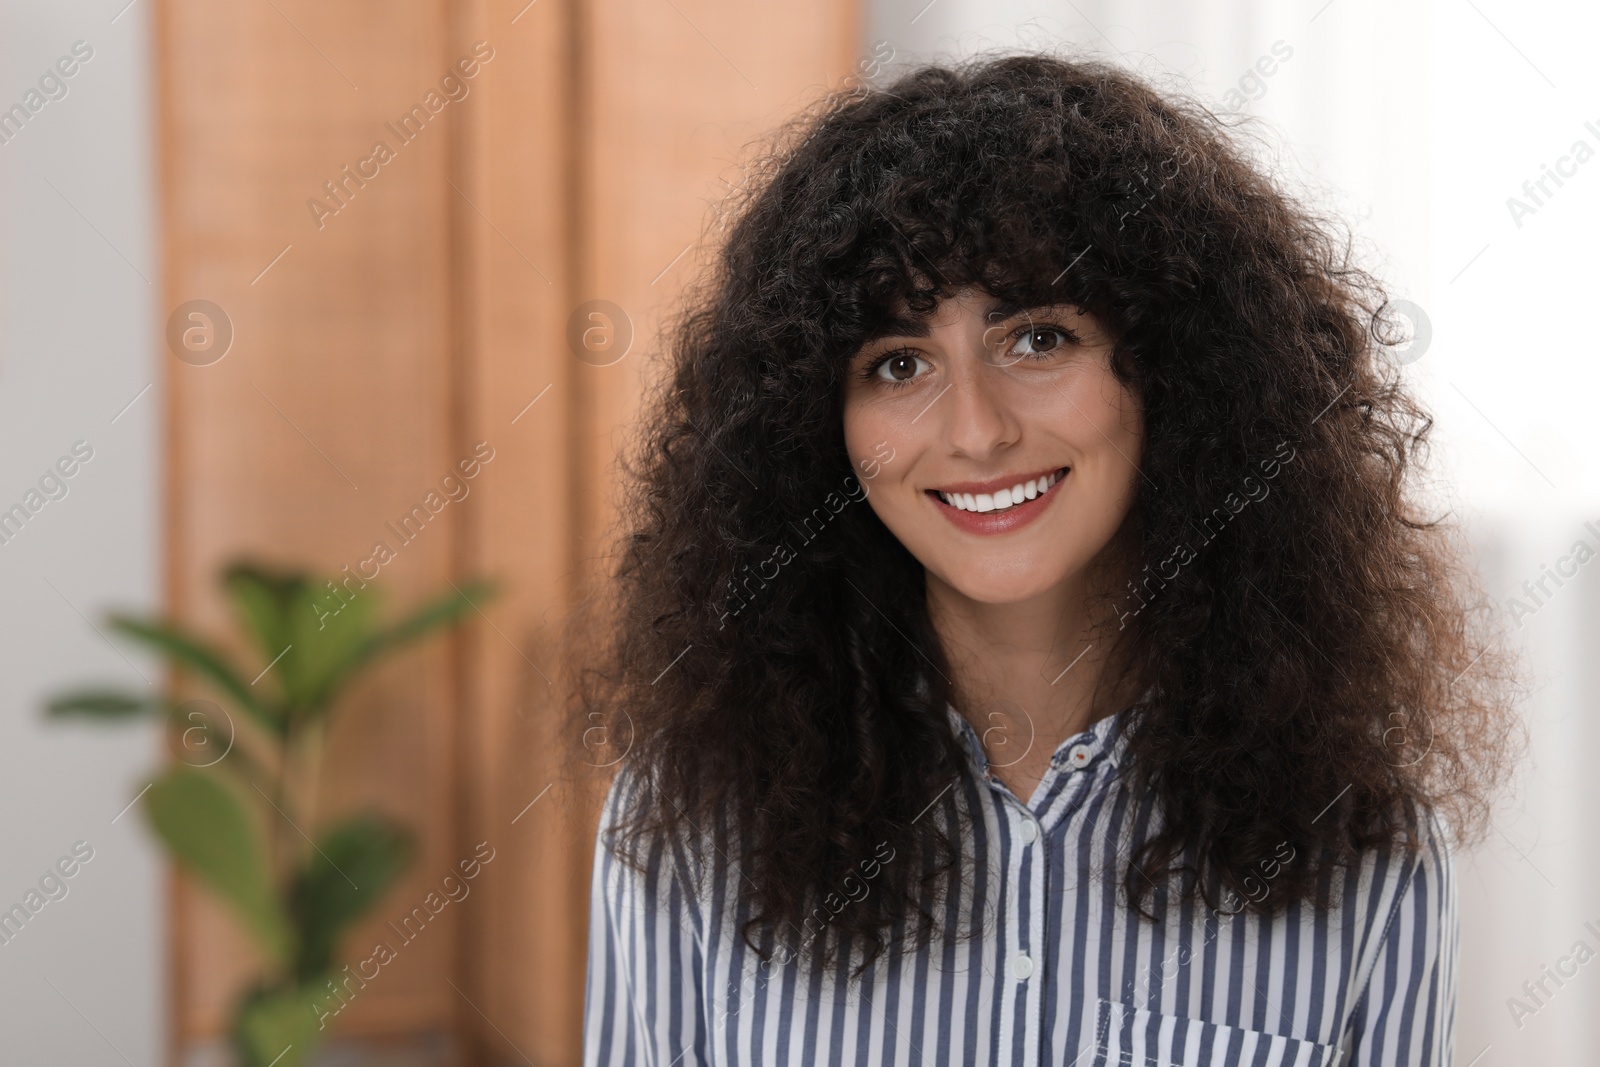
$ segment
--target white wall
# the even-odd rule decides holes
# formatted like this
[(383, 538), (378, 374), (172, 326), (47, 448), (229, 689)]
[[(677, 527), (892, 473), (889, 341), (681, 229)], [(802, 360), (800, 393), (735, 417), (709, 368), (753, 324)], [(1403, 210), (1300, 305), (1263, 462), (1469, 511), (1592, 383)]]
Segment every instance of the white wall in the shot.
[(6, 1064), (160, 1064), (164, 1010), (161, 869), (137, 808), (112, 821), (145, 784), (160, 755), (160, 739), (149, 729), (102, 730), (45, 723), (40, 712), (43, 696), (65, 685), (94, 680), (142, 686), (161, 679), (150, 660), (111, 647), (93, 627), (111, 607), (153, 611), (159, 600), (159, 383), (123, 410), (157, 375), (159, 273), (154, 206), (148, 0), (139, 0), (119, 15), (125, 0), (0, 0), (0, 109), (18, 102), (77, 40), (94, 52), (70, 78), (64, 98), (47, 101), (0, 153), (0, 511), (22, 502), (48, 468), (83, 440), (94, 454), (0, 551), (0, 910), (15, 905), (76, 842), (87, 841), (94, 857), (66, 881), (67, 896), (44, 905), (0, 952), (0, 1056)]
[[(1594, 417), (1600, 372), (1593, 339), (1595, 235), (1600, 234), (1600, 155), (1581, 166), (1518, 226), (1505, 201), (1582, 138), (1600, 153), (1600, 70), (1591, 59), (1600, 13), (1546, 0), (1297, 0), (1277, 3), (1210, 0), (867, 0), (866, 51), (885, 40), (896, 49), (896, 66), (993, 47), (1079, 45), (1215, 102), (1279, 39), (1294, 51), (1245, 109), (1276, 131), (1283, 177), (1353, 222), (1366, 261), (1398, 296), (1422, 305), (1432, 322), (1432, 344), (1407, 370), (1437, 418), (1437, 457), (1449, 499), (1469, 524), (1489, 591), (1501, 606), (1582, 538), (1600, 550), (1600, 488), (1600, 438)], [(1600, 744), (1600, 563), (1583, 566), (1513, 631), (1524, 645), (1535, 689), (1524, 710), (1533, 751), (1487, 845), (1459, 863), (1464, 932), (1456, 1062), (1478, 1066), (1591, 1063), (1600, 1040), (1600, 961), (1584, 966), (1530, 1015), (1514, 1019), (1508, 1001), (1582, 939), (1598, 952), (1600, 923), (1600, 860), (1593, 847), (1600, 781), (1592, 771)]]

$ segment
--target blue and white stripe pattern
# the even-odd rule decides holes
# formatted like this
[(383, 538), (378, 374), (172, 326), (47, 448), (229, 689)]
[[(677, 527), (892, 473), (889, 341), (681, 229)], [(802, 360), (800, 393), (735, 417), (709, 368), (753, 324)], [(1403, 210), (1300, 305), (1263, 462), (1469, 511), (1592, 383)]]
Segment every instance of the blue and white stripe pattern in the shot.
[[(1441, 1065), (1451, 1063), (1458, 925), (1453, 867), (1437, 822), (1423, 827), (1421, 851), (1374, 854), (1342, 878), (1344, 890), (1331, 910), (1296, 904), (1274, 917), (1212, 912), (1202, 904), (1175, 905), (1159, 925), (1130, 913), (1117, 889), (1127, 836), (1150, 828), (1155, 813), (1121, 776), (1124, 711), (1063, 742), (1027, 804), (992, 775), (976, 731), (952, 708), (951, 725), (965, 741), (970, 771), (934, 808), (945, 818), (975, 812), (964, 841), (989, 861), (945, 903), (946, 930), (981, 924), (980, 936), (882, 959), (847, 988), (843, 966), (824, 973), (797, 960), (762, 965), (737, 932), (745, 917), (734, 860), (721, 860), (696, 894), (683, 866), (686, 851), (653, 842), (649, 874), (634, 872), (597, 839), (591, 902), (584, 1041), (586, 1067), (715, 1065), (972, 1064), (1308, 1067), (1312, 1065)], [(631, 777), (623, 773), (606, 796), (602, 832), (628, 800)], [(1262, 892), (1293, 854), (1288, 848), (1261, 864)]]

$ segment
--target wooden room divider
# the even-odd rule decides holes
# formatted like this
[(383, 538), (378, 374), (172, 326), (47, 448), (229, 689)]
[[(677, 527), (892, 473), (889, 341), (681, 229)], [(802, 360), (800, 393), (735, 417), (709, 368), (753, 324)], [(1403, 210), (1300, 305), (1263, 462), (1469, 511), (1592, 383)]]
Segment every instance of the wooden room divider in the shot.
[[(561, 618), (593, 579), (612, 511), (616, 446), (635, 409), (661, 322), (698, 262), (709, 202), (726, 189), (747, 144), (848, 74), (859, 51), (855, 0), (342, 0), (154, 0), (166, 264), (162, 313), (180, 331), (196, 306), (231, 338), (224, 351), (166, 361), (167, 609), (179, 621), (224, 626), (215, 574), (237, 555), (381, 578), (396, 607), (485, 575), (505, 590), (460, 632), (390, 664), (359, 688), (329, 744), (321, 807), (331, 813), (373, 804), (417, 828), (420, 854), (407, 875), (349, 941), (359, 952), (397, 926), (459, 862), (487, 856), (469, 895), (408, 928), (394, 959), (338, 1013), (337, 1034), (377, 1039), (452, 1035), (470, 1063), (578, 1064), (595, 792), (560, 803), (553, 794), (552, 642)], [(231, 918), (185, 878), (173, 877), (170, 898), (171, 1062), (220, 1033), (254, 958)], [(579, 359), (567, 342), (570, 320), (596, 299), (620, 308), (634, 340), (620, 360)]]

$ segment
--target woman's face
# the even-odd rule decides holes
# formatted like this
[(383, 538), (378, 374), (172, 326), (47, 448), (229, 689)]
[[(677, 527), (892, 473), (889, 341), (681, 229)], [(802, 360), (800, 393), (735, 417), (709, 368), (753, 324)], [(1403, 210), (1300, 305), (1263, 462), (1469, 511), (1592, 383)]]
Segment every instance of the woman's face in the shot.
[(1011, 603), (1066, 589), (1077, 581), (1121, 526), (1133, 499), (1144, 433), (1138, 401), (1111, 371), (1111, 342), (1096, 319), (1070, 305), (1025, 309), (1006, 306), (978, 289), (965, 289), (940, 302), (921, 330), (910, 322), (862, 347), (850, 364), (843, 404), (846, 447), (878, 517), (934, 578), (976, 602)]

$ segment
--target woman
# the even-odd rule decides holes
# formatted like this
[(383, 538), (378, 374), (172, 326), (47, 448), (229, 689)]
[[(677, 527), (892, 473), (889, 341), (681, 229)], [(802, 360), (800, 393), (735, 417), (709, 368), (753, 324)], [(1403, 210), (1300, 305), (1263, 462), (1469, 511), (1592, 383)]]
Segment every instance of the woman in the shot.
[(669, 376), (651, 406), (635, 465), (609, 657), (580, 690), (589, 733), (626, 749), (604, 810), (593, 881), (585, 1040), (586, 1063), (1445, 1064), (1451, 1056), (1457, 926), (1450, 847), (1479, 826), (1509, 730), (1503, 658), (1485, 640), (1454, 541), (1414, 501), (1409, 480), (1429, 425), (1384, 354), (1383, 295), (1316, 220), (1253, 169), (1214, 116), (1109, 66), (1026, 55), (916, 71), (884, 89), (834, 94), (748, 188), (714, 271), (676, 331)]

